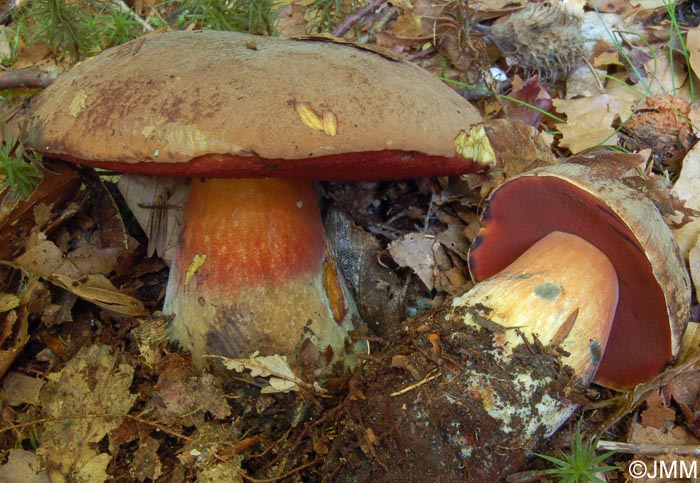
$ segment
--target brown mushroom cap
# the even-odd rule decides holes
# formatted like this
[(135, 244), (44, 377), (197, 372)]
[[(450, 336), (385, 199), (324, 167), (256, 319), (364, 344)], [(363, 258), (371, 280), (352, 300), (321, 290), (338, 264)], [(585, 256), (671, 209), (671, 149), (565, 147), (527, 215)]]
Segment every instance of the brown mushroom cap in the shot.
[(455, 139), (482, 120), (476, 109), (432, 74), (408, 62), (398, 61), (361, 48), (316, 40), (295, 40), (216, 31), (176, 31), (148, 36), (106, 51), (63, 74), (34, 102), (27, 120), (25, 143), (40, 151), (85, 164), (130, 172), (184, 176), (243, 177), (285, 177), (331, 180), (379, 179), (462, 173), (480, 167), (456, 153)]
[(554, 230), (574, 234), (588, 241), (605, 253), (613, 263), (619, 279), (619, 302), (610, 339), (594, 381), (615, 388), (628, 388), (652, 377), (677, 355), (689, 316), (690, 300), (690, 283), (678, 248), (668, 227), (650, 200), (643, 195), (593, 168), (578, 164), (565, 164), (535, 170), (507, 182), (494, 192), (483, 215), (482, 227), (469, 253), (470, 269), (475, 281), (483, 280), (503, 269), (534, 243)]

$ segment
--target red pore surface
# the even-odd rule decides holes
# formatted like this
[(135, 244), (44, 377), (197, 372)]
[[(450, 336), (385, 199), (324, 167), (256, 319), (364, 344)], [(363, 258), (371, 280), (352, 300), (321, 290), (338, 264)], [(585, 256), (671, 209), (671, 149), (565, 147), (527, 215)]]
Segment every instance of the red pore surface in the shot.
[(198, 288), (203, 291), (225, 289), (235, 292), (239, 287), (245, 289), (266, 285), (281, 285), (291, 278), (304, 273), (319, 273), (326, 251), (323, 227), (313, 184), (306, 181), (237, 179), (194, 179), (186, 206), (177, 255), (178, 276), (186, 278), (187, 268), (198, 255), (206, 257), (206, 262), (197, 269)]
[[(642, 248), (630, 230), (616, 214), (595, 197), (564, 180), (549, 176), (537, 177), (533, 176), (514, 180), (504, 185), (494, 194), (482, 218), (483, 228), (473, 245), (469, 255), (472, 277), (478, 282), (496, 274), (512, 262), (534, 243), (552, 231), (562, 231), (580, 236), (604, 252), (613, 263), (619, 279), (619, 301), (609, 341), (595, 380), (611, 387), (630, 387), (657, 374), (671, 358), (671, 337), (665, 299)], [(590, 300), (593, 305), (598, 300)]]
[(292, 159), (267, 159), (255, 155), (247, 156), (214, 154), (201, 156), (187, 162), (167, 162), (167, 160), (150, 160), (134, 163), (86, 160), (60, 154), (53, 155), (80, 164), (121, 172), (186, 177), (255, 178), (266, 177), (326, 181), (353, 181), (392, 180), (418, 177), (454, 175), (488, 170), (489, 166), (457, 156), (448, 158), (410, 151), (387, 150), (383, 151), (339, 154), (312, 158)]

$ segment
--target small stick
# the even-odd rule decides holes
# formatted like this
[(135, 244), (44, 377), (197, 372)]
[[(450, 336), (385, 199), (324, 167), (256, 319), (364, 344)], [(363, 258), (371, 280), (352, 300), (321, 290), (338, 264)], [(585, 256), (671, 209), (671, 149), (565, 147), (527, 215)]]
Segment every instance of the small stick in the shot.
[(139, 23), (145, 32), (153, 32), (154, 28), (143, 19), (139, 16), (122, 0), (112, 0), (112, 3), (121, 11), (132, 17), (132, 19)]
[(48, 72), (33, 68), (26, 68), (24, 69), (9, 70), (0, 73), (0, 90), (4, 89), (25, 88), (38, 88), (42, 89), (48, 87), (58, 76), (58, 72)]
[(336, 27), (332, 33), (333, 36), (342, 37), (358, 22), (382, 5), (388, 1), (386, 0), (375, 0), (360, 9), (345, 17), (345, 19)]
[(410, 61), (416, 61), (429, 58), (437, 54), (438, 52), (434, 45), (432, 45), (429, 47), (421, 50), (408, 55), (407, 58)]
[(596, 449), (606, 451), (613, 451), (630, 454), (637, 454), (645, 456), (656, 456), (668, 454), (672, 454), (676, 456), (700, 456), (700, 445), (674, 445), (660, 444), (638, 443), (626, 443), (610, 441), (601, 441), (598, 442)]
[(390, 397), (395, 397), (410, 391), (419, 387), (441, 376), (441, 374), (435, 369), (422, 380), (414, 384), (412, 384), (397, 391), (390, 393)]

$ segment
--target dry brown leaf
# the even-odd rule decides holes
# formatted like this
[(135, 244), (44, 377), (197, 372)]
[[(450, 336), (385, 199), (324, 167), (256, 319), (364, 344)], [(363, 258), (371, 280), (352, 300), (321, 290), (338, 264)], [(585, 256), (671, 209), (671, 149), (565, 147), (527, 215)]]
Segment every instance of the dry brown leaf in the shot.
[[(695, 210), (700, 210), (700, 144), (696, 144), (688, 153), (684, 159), (682, 168), (678, 179), (670, 192), (684, 203), (686, 207)], [(673, 230), (674, 237), (679, 246), (684, 257), (688, 260), (691, 279), (695, 288), (696, 297), (700, 295), (700, 219), (695, 218), (682, 226)]]
[(496, 156), (497, 166), (504, 171), (507, 177), (511, 177), (536, 168), (543, 166), (556, 164), (556, 160), (551, 150), (551, 139), (530, 125), (518, 120), (502, 119), (492, 119), (485, 124), (487, 137)]
[(686, 83), (687, 76), (684, 63), (676, 59), (672, 61), (667, 51), (661, 50), (643, 66), (648, 76), (647, 82), (651, 95), (660, 96), (672, 95), (690, 101), (691, 97), (688, 83)]
[(89, 275), (78, 280), (59, 274), (54, 274), (49, 281), (65, 289), (79, 297), (103, 308), (121, 314), (135, 316), (143, 316), (149, 313), (141, 301), (120, 292), (107, 278), (100, 274)]
[(29, 315), (34, 314), (36, 309), (35, 304), (41, 300), (41, 295), (45, 288), (36, 277), (27, 272), (8, 263), (0, 261), (0, 292), (5, 305), (5, 310), (0, 310), (0, 357), (0, 378), (6, 372), (27, 343), (29, 339), (28, 329), (29, 325)]
[(98, 273), (107, 274), (113, 271), (117, 267), (119, 257), (126, 255), (125, 249), (112, 247), (102, 248), (91, 243), (83, 245), (68, 253), (65, 260), (69, 262), (76, 267), (78, 273)]
[(410, 267), (418, 276), (426, 287), (431, 290), (435, 287), (435, 260), (433, 254), (433, 245), (437, 242), (434, 236), (418, 233), (409, 233), (402, 238), (391, 242), (388, 247), (388, 251), (399, 266), (404, 267)]
[(15, 483), (19, 482), (26, 483), (52, 483), (50, 477), (42, 468), (35, 453), (19, 449), (9, 449), (6, 463), (0, 467), (0, 483)]
[(158, 451), (160, 446), (160, 442), (154, 438), (147, 436), (139, 442), (138, 448), (135, 452), (134, 459), (130, 464), (130, 472), (139, 482), (143, 482), (147, 480), (154, 481), (158, 479), (162, 474), (162, 465)]
[[(183, 179), (130, 174), (121, 176), (117, 185), (120, 192), (149, 240), (149, 256), (155, 252), (169, 265), (173, 257), (179, 234), (186, 200), (190, 188)], [(164, 203), (158, 203), (161, 198)]]
[(111, 354), (111, 347), (94, 345), (83, 349), (75, 357), (68, 361), (62, 371), (50, 374), (48, 380), (41, 393), (43, 409), (48, 420), (43, 427), (41, 441), (37, 454), (51, 475), (61, 478), (67, 478), (77, 483), (96, 483), (108, 479), (106, 470), (112, 458), (108, 453), (99, 453), (97, 443), (121, 423), (121, 415), (126, 415), (137, 397), (129, 391), (133, 377), (134, 369)]
[(204, 374), (195, 370), (190, 360), (179, 354), (174, 353), (169, 355), (160, 362), (158, 382), (155, 387), (159, 419), (163, 420), (180, 422), (184, 419), (188, 425), (202, 423), (206, 414), (211, 415), (215, 420), (220, 420), (230, 415), (230, 408), (226, 401), (225, 394), (220, 385), (220, 380), (209, 374)]
[(482, 12), (497, 12), (502, 13), (516, 9), (518, 6), (522, 6), (526, 4), (526, 1), (493, 0), (478, 0), (472, 3), (472, 8)]
[(13, 406), (24, 404), (38, 405), (40, 402), (39, 397), (41, 389), (45, 383), (42, 379), (28, 376), (18, 372), (9, 372), (3, 377), (0, 389), (0, 398), (4, 399), (9, 404)]
[(673, 427), (676, 416), (676, 411), (672, 408), (660, 406), (652, 406), (644, 410), (641, 414), (641, 424), (646, 427), (658, 429), (663, 431), (667, 431)]
[(446, 229), (437, 235), (437, 240), (447, 248), (455, 253), (464, 260), (466, 261), (469, 248), (469, 242), (464, 234), (464, 230), (466, 229), (466, 225), (457, 220), (454, 220), (448, 225)]
[(573, 154), (603, 144), (616, 144), (617, 138), (613, 124), (616, 117), (616, 108), (617, 101), (607, 93), (587, 98), (569, 100), (557, 99), (553, 101), (557, 111), (567, 115), (567, 124), (557, 123), (556, 127), (562, 132), (562, 139), (560, 145), (570, 149)]
[[(52, 275), (63, 263), (63, 252), (51, 241), (45, 240), (44, 242), (28, 250), (22, 255), (14, 260), (15, 264), (28, 272), (48, 280)], [(72, 270), (72, 276), (81, 276), (77, 270)], [(72, 266), (66, 266), (68, 269)]]
[(105, 309), (122, 314), (136, 316), (149, 314), (141, 301), (120, 292), (103, 274), (90, 274), (86, 275), (80, 272), (77, 266), (69, 260), (65, 262), (63, 253), (53, 242), (46, 240), (39, 245), (29, 250), (15, 260), (15, 264), (30, 273), (37, 275), (85, 300), (95, 304)]
[[(51, 218), (47, 213), (75, 198), (81, 184), (80, 178), (74, 169), (65, 163), (53, 162), (47, 162), (43, 181), (28, 199), (9, 202), (4, 193), (0, 193), (0, 248), (0, 259), (9, 260), (24, 251), (27, 241), (26, 235), (36, 228), (40, 231), (50, 222)], [(40, 206), (39, 212), (39, 220), (36, 219), (36, 208)], [(58, 212), (53, 216), (59, 216)]]
[(630, 4), (633, 6), (638, 6), (646, 10), (651, 10), (663, 8), (666, 4), (666, 0), (630, 0)]
[(700, 27), (688, 28), (686, 40), (686, 48), (689, 54), (689, 60), (690, 66), (696, 76), (700, 76)]
[(354, 223), (344, 211), (331, 206), (327, 211), (324, 220), (328, 240), (336, 256), (336, 261), (351, 289), (363, 321), (374, 333), (382, 336), (387, 334), (400, 323), (403, 317), (403, 295), (400, 280), (394, 272), (379, 262), (384, 250), (375, 237)]
[(421, 17), (412, 13), (405, 13), (397, 17), (391, 28), (391, 33), (395, 36), (400, 39), (424, 40), (432, 38), (432, 33), (424, 31)]
[(276, 354), (269, 356), (260, 356), (257, 351), (247, 358), (235, 359), (216, 356), (215, 358), (221, 361), (227, 369), (238, 372), (249, 371), (252, 377), (261, 377), (266, 378), (269, 385), (261, 389), (261, 393), (265, 394), (284, 393), (292, 391), (298, 391), (303, 387), (308, 387), (308, 384), (303, 381), (296, 376), (289, 365), (286, 357)]

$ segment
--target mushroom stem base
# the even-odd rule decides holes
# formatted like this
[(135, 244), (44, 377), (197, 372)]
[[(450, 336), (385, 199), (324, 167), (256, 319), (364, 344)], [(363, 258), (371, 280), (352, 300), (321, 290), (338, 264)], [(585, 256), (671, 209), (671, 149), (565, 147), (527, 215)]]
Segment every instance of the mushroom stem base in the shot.
[(163, 312), (175, 315), (170, 331), (171, 337), (192, 353), (194, 362), (200, 366), (206, 365), (205, 355), (244, 357), (258, 350), (262, 355), (279, 354), (288, 356), (293, 366), (302, 366), (306, 369), (325, 368), (335, 360), (353, 364), (348, 333), (358, 321), (354, 304), (344, 290), (325, 238), (314, 186), (309, 182), (268, 179), (194, 179), (186, 206), (182, 230), (171, 270)]

